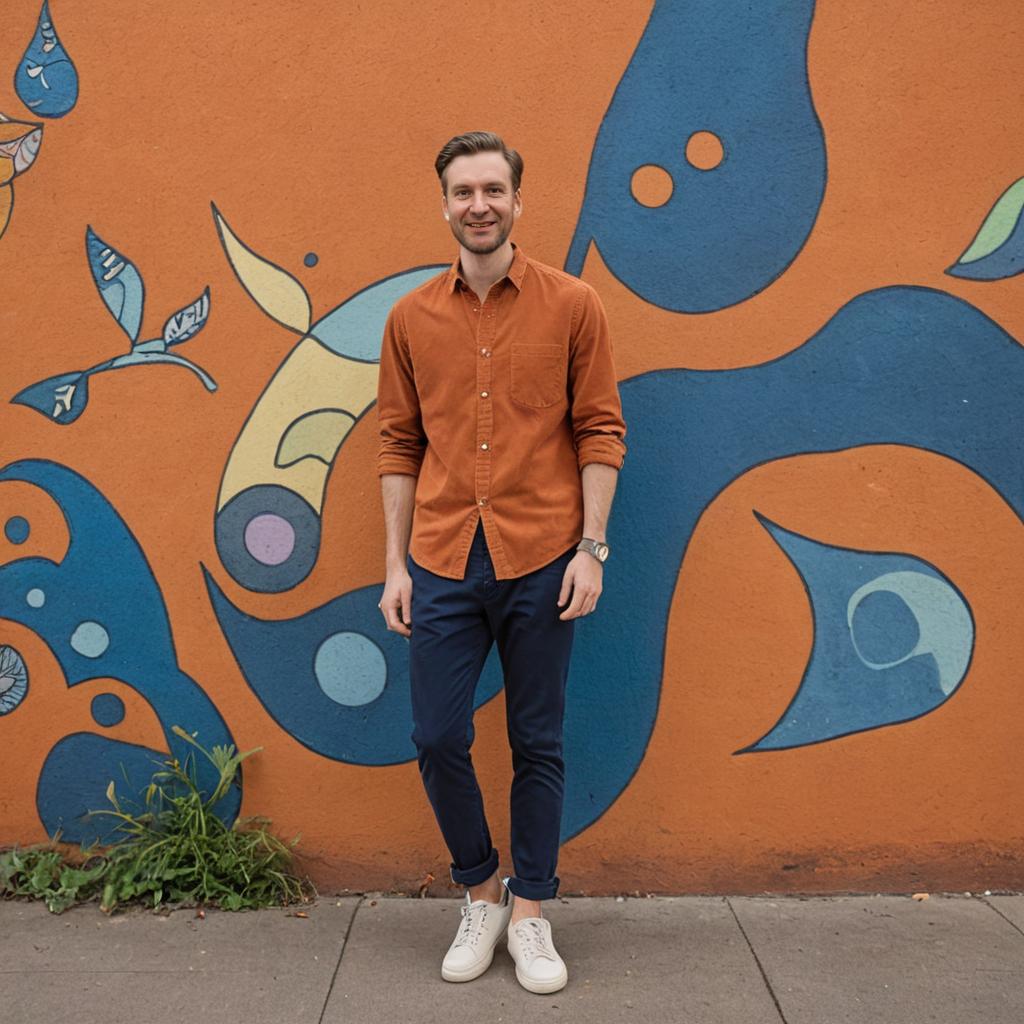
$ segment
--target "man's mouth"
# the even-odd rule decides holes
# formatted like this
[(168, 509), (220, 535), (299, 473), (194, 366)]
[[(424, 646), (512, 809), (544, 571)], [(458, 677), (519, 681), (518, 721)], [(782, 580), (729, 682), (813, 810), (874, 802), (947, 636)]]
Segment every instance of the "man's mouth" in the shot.
[(485, 229), (493, 226), (495, 222), (467, 222), (467, 227), (475, 229)]

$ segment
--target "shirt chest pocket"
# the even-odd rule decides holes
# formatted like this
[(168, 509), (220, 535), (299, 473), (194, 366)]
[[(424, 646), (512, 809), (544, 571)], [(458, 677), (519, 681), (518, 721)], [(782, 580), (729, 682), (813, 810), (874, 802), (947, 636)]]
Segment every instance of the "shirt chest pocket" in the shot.
[(513, 400), (522, 405), (535, 408), (549, 407), (565, 400), (567, 393), (567, 377), (566, 352), (562, 345), (554, 344), (523, 344), (515, 343), (511, 346), (510, 393)]

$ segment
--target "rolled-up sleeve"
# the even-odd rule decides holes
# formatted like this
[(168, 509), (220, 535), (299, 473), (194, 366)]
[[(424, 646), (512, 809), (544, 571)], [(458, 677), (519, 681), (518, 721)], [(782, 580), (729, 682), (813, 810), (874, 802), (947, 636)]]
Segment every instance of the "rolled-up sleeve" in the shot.
[(380, 440), (377, 459), (378, 476), (392, 473), (418, 476), (425, 452), (427, 441), (422, 424), (419, 402), (407, 338), (401, 326), (401, 313), (394, 307), (388, 316), (382, 341), (377, 399), (377, 411)]
[(626, 426), (623, 419), (606, 314), (597, 294), (591, 287), (585, 285), (574, 312), (570, 352), (569, 376), (571, 399), (571, 416), (579, 470), (589, 463), (603, 463), (620, 470), (627, 449), (624, 441)]

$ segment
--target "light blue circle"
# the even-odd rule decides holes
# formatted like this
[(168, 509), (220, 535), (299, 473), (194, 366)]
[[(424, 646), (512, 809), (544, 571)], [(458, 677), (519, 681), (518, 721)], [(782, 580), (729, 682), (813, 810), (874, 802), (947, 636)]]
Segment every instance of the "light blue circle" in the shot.
[(45, 594), (40, 588), (32, 588), (26, 595), (26, 601), (29, 606), (33, 608), (41, 608), (45, 603)]
[(70, 640), (71, 647), (83, 657), (98, 658), (107, 650), (110, 641), (107, 631), (101, 624), (91, 621), (84, 621), (77, 626)]
[(315, 658), (314, 669), (317, 681), (325, 695), (338, 704), (351, 707), (364, 705), (373, 701), (383, 692), (386, 681), (386, 660), (384, 654), (376, 644), (362, 634), (350, 632), (339, 632), (326, 638), (318, 649)]
[(920, 639), (920, 627), (912, 609), (899, 594), (886, 590), (871, 591), (861, 599), (853, 611), (851, 625), (856, 653), (868, 666), (897, 663), (909, 657), (916, 647)]

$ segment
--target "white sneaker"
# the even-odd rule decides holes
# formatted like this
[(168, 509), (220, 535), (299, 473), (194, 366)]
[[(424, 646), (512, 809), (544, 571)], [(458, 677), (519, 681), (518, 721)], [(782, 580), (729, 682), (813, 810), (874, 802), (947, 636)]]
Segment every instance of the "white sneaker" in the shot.
[(520, 984), (529, 991), (541, 994), (556, 992), (567, 984), (567, 967), (554, 947), (550, 923), (544, 918), (530, 917), (509, 925), (507, 933), (509, 952), (516, 964), (516, 977)]
[(466, 893), (464, 905), (460, 907), (462, 918), (458, 931), (442, 962), (442, 979), (452, 982), (466, 982), (474, 979), (486, 971), (492, 961), (495, 946), (508, 926), (512, 910), (511, 894), (503, 882), (501, 901), (495, 904), (482, 899), (471, 902), (470, 893)]

